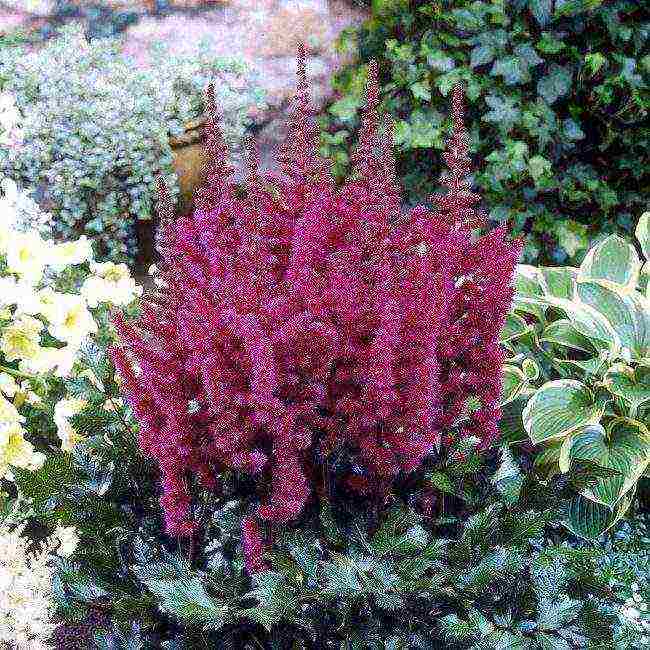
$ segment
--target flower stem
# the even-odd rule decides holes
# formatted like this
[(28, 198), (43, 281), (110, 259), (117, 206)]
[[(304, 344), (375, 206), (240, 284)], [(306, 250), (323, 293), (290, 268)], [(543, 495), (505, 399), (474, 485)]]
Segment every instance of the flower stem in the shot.
[(0, 365), (0, 371), (11, 375), (18, 378), (25, 379), (30, 379), (35, 377), (35, 375), (26, 373), (20, 371), (6, 366)]

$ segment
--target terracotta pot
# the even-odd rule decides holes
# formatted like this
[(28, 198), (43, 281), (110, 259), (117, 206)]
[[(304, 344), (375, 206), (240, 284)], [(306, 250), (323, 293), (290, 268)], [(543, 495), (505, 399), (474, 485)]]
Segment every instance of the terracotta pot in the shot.
[(174, 169), (178, 177), (180, 192), (177, 208), (178, 214), (183, 214), (192, 209), (194, 192), (203, 180), (202, 170), (204, 159), (203, 136), (203, 129), (204, 119), (198, 119), (186, 124), (184, 133), (177, 137), (169, 138), (174, 158), (173, 163)]
[[(203, 149), (203, 119), (198, 119), (186, 124), (184, 133), (177, 137), (170, 138), (170, 143), (173, 155), (173, 166), (178, 178), (180, 192), (176, 207), (176, 214), (185, 214), (193, 208), (194, 191), (202, 183)], [(155, 234), (158, 220), (155, 216), (149, 220), (136, 220), (136, 225), (138, 244), (137, 266), (141, 269), (146, 269), (156, 259), (155, 244)]]

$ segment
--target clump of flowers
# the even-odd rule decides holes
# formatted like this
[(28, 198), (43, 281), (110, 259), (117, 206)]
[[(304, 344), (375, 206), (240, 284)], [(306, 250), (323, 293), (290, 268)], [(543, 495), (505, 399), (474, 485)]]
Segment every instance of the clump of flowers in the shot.
[(329, 494), (332, 470), (342, 456), (349, 459), (344, 479), (349, 489), (380, 501), (387, 499), (396, 478), (419, 470), (426, 458), (455, 437), (477, 437), (485, 448), (496, 439), (503, 355), (497, 339), (513, 295), (510, 283), (521, 245), (507, 240), (503, 228), (476, 237), (471, 230), (482, 223), (467, 176), (471, 168), (463, 119), (462, 89), (455, 89), (452, 108), (454, 129), (445, 158), (449, 168), (446, 195), (433, 197), (434, 208), (419, 207), (402, 215), (392, 152), (392, 124), (379, 122), (376, 68), (371, 66), (366, 105), (355, 162), (356, 174), (340, 188), (335, 187), (328, 164), (317, 153), (317, 131), (311, 119), (302, 56), (299, 60), (299, 87), (282, 154), (283, 177), (260, 177), (254, 149), (244, 198), (235, 189), (215, 114), (209, 122), (207, 184), (197, 197), (198, 210), (174, 221), (165, 200), (158, 288), (142, 303), (142, 316), (135, 322), (115, 319), (123, 344), (111, 351), (127, 397), (140, 423), (140, 446), (160, 463), (167, 531), (186, 536), (197, 526), (190, 516), (189, 478), (194, 474), (202, 486), (212, 489), (225, 469), (253, 476), (260, 500), (243, 523), (243, 544), (249, 572), (263, 569), (261, 521), (284, 525), (299, 517), (312, 497)]
[[(90, 241), (84, 236), (69, 242), (55, 242), (46, 236), (49, 221), (23, 192), (10, 179), (3, 179), (0, 184), (4, 193), (0, 200), (0, 477), (12, 478), (11, 466), (34, 470), (42, 466), (45, 458), (25, 436), (28, 432), (25, 417), (21, 412), (22, 405), (37, 405), (41, 399), (35, 390), (35, 384), (43, 385), (43, 379), (52, 376), (63, 378), (70, 375), (84, 343), (99, 332), (97, 314), (90, 310), (107, 305), (127, 305), (142, 292), (123, 265), (94, 263)], [(55, 406), (55, 421), (63, 449), (69, 452), (80, 438), (68, 420), (84, 406), (79, 401), (64, 398)]]
[(37, 650), (51, 647), (48, 642), (54, 628), (52, 620), (55, 609), (52, 584), (52, 569), (48, 562), (57, 543), (54, 538), (47, 539), (35, 553), (29, 553), (27, 547), (29, 540), (21, 536), (24, 525), (11, 530), (4, 525), (0, 530), (0, 646), (22, 650)]

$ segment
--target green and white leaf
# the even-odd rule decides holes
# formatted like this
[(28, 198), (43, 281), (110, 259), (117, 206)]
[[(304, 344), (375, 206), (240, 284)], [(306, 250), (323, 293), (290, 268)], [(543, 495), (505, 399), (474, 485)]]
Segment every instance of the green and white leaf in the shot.
[(555, 321), (545, 328), (540, 337), (540, 341), (552, 343), (573, 349), (582, 351), (589, 354), (594, 354), (598, 351), (592, 344), (589, 338), (577, 331), (570, 320), (565, 319)]
[(624, 515), (632, 502), (634, 491), (629, 491), (616, 505), (614, 511), (579, 494), (572, 498), (568, 505), (566, 515), (562, 522), (573, 534), (586, 539), (595, 539), (615, 525)]
[(508, 313), (505, 324), (501, 332), (500, 337), (501, 342), (503, 343), (521, 338), (531, 331), (531, 328), (522, 317), (514, 313)]
[(650, 301), (644, 296), (638, 292), (625, 290), (612, 284), (601, 281), (578, 282), (577, 289), (580, 300), (586, 305), (599, 312), (607, 321), (616, 334), (621, 346), (629, 349), (635, 358), (650, 357)]
[(635, 232), (635, 236), (641, 247), (642, 253), (646, 260), (650, 260), (650, 211), (649, 211), (642, 214), (637, 225)]
[(638, 282), (641, 263), (634, 247), (626, 240), (613, 234), (597, 245), (590, 249), (580, 267), (578, 278), (579, 282), (594, 280), (602, 280), (614, 283), (629, 289), (635, 289)]
[(502, 394), (500, 403), (502, 406), (514, 400), (522, 394), (528, 384), (528, 378), (524, 372), (518, 367), (511, 365), (504, 365), (502, 372)]
[(544, 291), (546, 296), (552, 298), (560, 298), (570, 300), (574, 300), (575, 296), (575, 285), (578, 274), (578, 270), (572, 267), (542, 267), (541, 270)]
[(616, 470), (619, 474), (599, 480), (596, 487), (582, 491), (583, 496), (613, 510), (616, 504), (637, 481), (647, 465), (650, 457), (650, 436), (646, 428), (641, 423), (620, 418), (607, 431), (600, 425), (590, 426), (572, 436), (572, 442), (568, 453), (571, 459), (590, 461), (604, 468)]
[(561, 438), (591, 424), (595, 424), (599, 422), (604, 412), (604, 407), (596, 402), (594, 394), (587, 386), (576, 380), (563, 379), (548, 382), (536, 391), (527, 404), (522, 415), (525, 430), (534, 444)]

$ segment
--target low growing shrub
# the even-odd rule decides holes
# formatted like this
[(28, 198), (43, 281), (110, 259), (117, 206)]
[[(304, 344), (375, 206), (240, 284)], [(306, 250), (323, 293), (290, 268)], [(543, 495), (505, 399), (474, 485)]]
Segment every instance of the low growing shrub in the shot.
[(218, 488), (221, 472), (240, 471), (250, 482), (250, 516), (243, 529), (248, 568), (252, 573), (261, 569), (261, 522), (283, 525), (298, 519), (316, 496), (330, 496), (337, 483), (381, 506), (398, 478), (412, 475), (442, 445), (457, 437), (478, 439), (486, 449), (497, 435), (503, 354), (498, 338), (512, 295), (510, 279), (520, 251), (519, 242), (508, 242), (502, 228), (476, 238), (471, 235), (481, 218), (473, 207), (478, 200), (466, 179), (470, 170), (460, 87), (453, 96), (454, 132), (445, 156), (450, 172), (442, 179), (448, 193), (435, 197), (435, 211), (420, 207), (402, 216), (389, 138), (379, 126), (376, 79), (371, 77), (359, 147), (355, 156), (356, 176), (336, 189), (325, 163), (316, 153), (316, 130), (310, 122), (303, 60), (300, 85), (283, 153), (284, 178), (260, 178), (253, 152), (246, 197), (240, 198), (229, 180), (223, 142), (216, 123), (211, 124), (209, 183), (194, 214), (173, 220), (168, 214), (162, 236), (163, 288), (142, 303), (142, 315), (135, 323), (115, 319), (122, 343), (112, 351), (125, 394), (139, 421), (141, 448), (161, 465), (164, 495), (162, 499), (169, 534), (189, 535), (198, 523), (192, 520), (189, 481), (195, 477), (203, 488)]
[(579, 536), (596, 537), (609, 528), (624, 515), (634, 497), (637, 481), (647, 476), (650, 459), (650, 319), (650, 213), (644, 213), (638, 222), (636, 235), (645, 263), (640, 258), (634, 245), (615, 235), (607, 237), (589, 251), (580, 267), (535, 267), (520, 265), (517, 270), (513, 313), (509, 317), (502, 338), (514, 354), (505, 367), (506, 386), (504, 401), (510, 402), (504, 426), (509, 430), (508, 437), (515, 442), (527, 438), (540, 449), (535, 462), (541, 476), (566, 473), (573, 463), (588, 463), (599, 478), (595, 483), (581, 486), (567, 512), (566, 523)]
[(412, 202), (423, 198), (434, 189), (441, 165), (430, 149), (441, 150), (449, 125), (446, 97), (460, 80), (466, 87), (471, 148), (486, 163), (473, 179), (490, 207), (490, 218), (526, 235), (525, 262), (563, 264), (582, 257), (592, 237), (601, 231), (631, 231), (634, 217), (647, 208), (649, 181), (647, 161), (650, 150), (648, 110), (650, 106), (650, 24), (646, 3), (629, 0), (513, 0), (505, 3), (482, 0), (378, 0), (372, 3), (372, 16), (363, 26), (346, 31), (341, 46), (356, 51), (356, 61), (337, 75), (333, 84), (339, 95), (323, 116), (323, 151), (336, 158), (341, 176), (347, 167), (352, 132), (358, 126), (357, 109), (361, 104), (368, 60), (379, 61), (382, 108), (396, 118), (395, 138), (398, 154), (398, 172)]
[(205, 46), (195, 56), (173, 57), (161, 45), (155, 50), (151, 71), (141, 70), (128, 58), (120, 54), (118, 40), (104, 39), (88, 44), (78, 25), (64, 28), (60, 37), (31, 54), (21, 47), (7, 47), (0, 52), (0, 83), (5, 91), (14, 95), (21, 115), (22, 146), (0, 150), (0, 168), (10, 177), (38, 190), (37, 200), (53, 214), (56, 234), (67, 239), (84, 234), (95, 238), (99, 245), (98, 256), (116, 261), (133, 260), (136, 250), (135, 219), (152, 219), (156, 175), (163, 174), (173, 197), (177, 192), (177, 182), (172, 166), (173, 157), (168, 137), (182, 134), (184, 124), (203, 115), (203, 89), (208, 81), (218, 79), (218, 92), (224, 115), (224, 134), (229, 142), (238, 141), (244, 133), (247, 107), (261, 100), (260, 93), (249, 86), (242, 63), (215, 58)]

